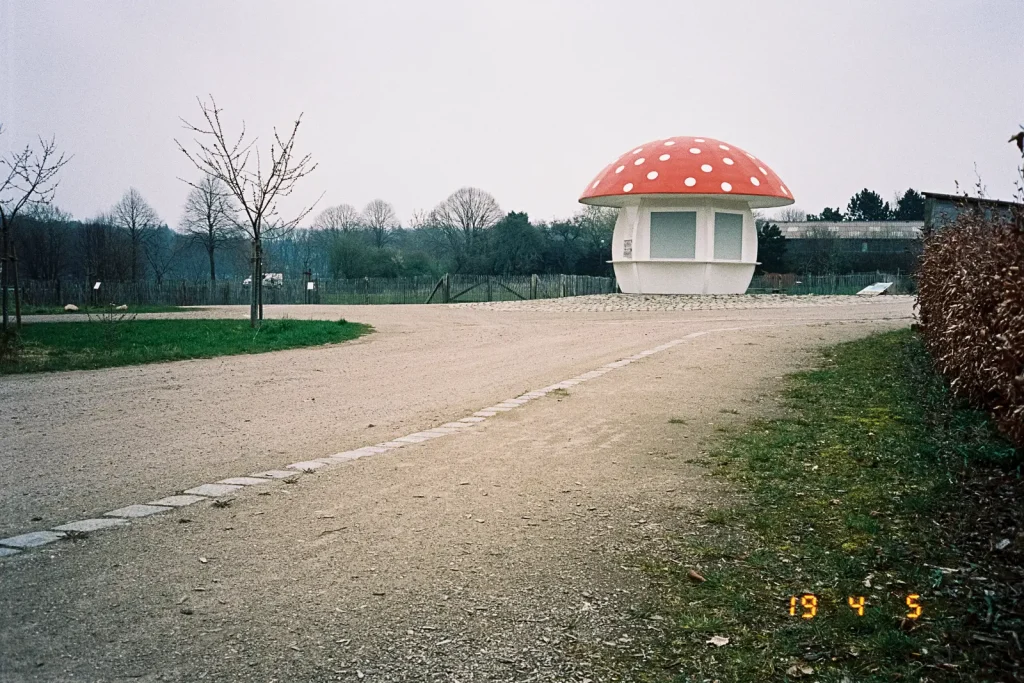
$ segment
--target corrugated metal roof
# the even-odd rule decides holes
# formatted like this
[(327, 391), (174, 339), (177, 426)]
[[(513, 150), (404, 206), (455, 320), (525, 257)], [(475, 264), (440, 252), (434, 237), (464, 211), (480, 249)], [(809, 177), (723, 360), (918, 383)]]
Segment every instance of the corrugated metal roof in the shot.
[(920, 239), (924, 221), (848, 221), (836, 222), (816, 221), (782, 222), (773, 221), (780, 229), (786, 239), (825, 238), (852, 239), (900, 239), (913, 240)]

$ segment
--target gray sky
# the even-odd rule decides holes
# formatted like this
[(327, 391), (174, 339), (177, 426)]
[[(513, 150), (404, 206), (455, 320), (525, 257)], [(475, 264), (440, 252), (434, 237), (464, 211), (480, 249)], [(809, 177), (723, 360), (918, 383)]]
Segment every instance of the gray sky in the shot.
[(892, 0), (841, 2), (534, 1), (274, 2), (267, 0), (82, 1), (0, 0), (0, 120), (8, 131), (0, 140), (4, 151), (35, 134), (52, 135), (75, 158), (65, 171), (56, 203), (81, 219), (108, 209), (130, 185), (137, 187), (170, 225), (177, 224), (187, 187), (177, 178), (197, 175), (172, 140), (185, 134), (177, 117), (198, 119), (197, 95), (214, 94), (233, 128), (243, 120), (266, 141), (273, 125), (285, 127), (304, 111), (298, 148), (312, 153), (320, 168), (302, 184), (287, 209), (325, 194), (318, 208), (345, 202), (360, 208), (377, 196), (393, 203), (404, 222), (414, 209), (429, 209), (460, 186), (474, 185), (494, 194), (504, 210), (528, 211), (534, 220), (569, 215), (586, 183), (617, 156), (640, 143), (673, 135), (703, 135), (730, 141), (765, 159), (792, 189), (799, 207), (812, 211), (845, 204), (850, 195), (866, 185), (888, 198), (905, 187), (944, 192), (975, 184), (974, 164), (992, 196), (1010, 199), (1019, 155), (1006, 141), (1024, 119), (1024, 4), (1019, 0)]

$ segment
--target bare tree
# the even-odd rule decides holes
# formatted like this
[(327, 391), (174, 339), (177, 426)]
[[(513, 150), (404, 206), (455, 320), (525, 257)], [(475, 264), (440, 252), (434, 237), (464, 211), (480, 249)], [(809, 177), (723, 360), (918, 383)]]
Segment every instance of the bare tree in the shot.
[(336, 206), (326, 208), (315, 218), (311, 226), (314, 230), (321, 230), (336, 231), (346, 233), (356, 230), (360, 225), (360, 215), (354, 207), (348, 204), (341, 204)]
[(221, 112), (211, 94), (209, 103), (198, 100), (204, 122), (197, 126), (182, 120), (187, 130), (195, 134), (192, 152), (175, 139), (177, 146), (202, 173), (213, 177), (224, 183), (240, 206), (245, 219), (239, 226), (250, 236), (252, 247), (252, 296), (250, 308), (250, 324), (255, 328), (263, 317), (262, 302), (262, 240), (289, 233), (313, 209), (312, 205), (301, 210), (291, 219), (281, 219), (277, 207), (278, 200), (291, 194), (299, 180), (316, 169), (310, 154), (298, 157), (295, 152), (295, 141), (302, 115), (294, 122), (289, 136), (283, 139), (274, 127), (274, 141), (268, 146), (266, 162), (256, 146), (258, 137), (247, 141), (244, 122), (237, 138), (228, 136), (221, 121)]
[(430, 224), (442, 230), (452, 250), (457, 265), (464, 265), (477, 248), (482, 231), (492, 226), (502, 218), (502, 212), (495, 198), (485, 191), (470, 187), (464, 187), (455, 192), (433, 209), (428, 220)]
[(409, 220), (409, 227), (413, 229), (425, 228), (431, 226), (431, 217), (430, 212), (420, 209), (418, 209), (413, 211), (411, 218)]
[(375, 199), (366, 206), (362, 215), (363, 223), (370, 233), (377, 248), (383, 248), (391, 233), (399, 224), (393, 205), (381, 199)]
[(216, 271), (215, 254), (218, 248), (239, 234), (239, 230), (236, 219), (238, 210), (231, 194), (222, 181), (206, 174), (201, 181), (191, 189), (186, 199), (181, 225), (182, 231), (194, 241), (202, 245), (208, 256), (209, 264), (209, 275), (211, 283), (216, 281)]
[(159, 219), (155, 211), (135, 188), (129, 188), (118, 203), (111, 209), (111, 215), (114, 225), (124, 230), (128, 235), (130, 246), (131, 272), (131, 280), (135, 283), (139, 278), (139, 267), (143, 238), (147, 231), (159, 225)]
[[(37, 149), (28, 143), (22, 150), (10, 153), (0, 158), (0, 288), (2, 331), (7, 332), (9, 322), (8, 289), (13, 282), (15, 293), (16, 326), (21, 327), (20, 298), (17, 277), (16, 260), (13, 251), (12, 232), (15, 220), (23, 209), (48, 205), (52, 202), (58, 183), (57, 175), (61, 169), (71, 158), (62, 153), (58, 154), (54, 137), (47, 141), (39, 136)], [(4, 131), (0, 125), (0, 136)]]
[[(23, 254), (21, 258), (30, 262), (29, 276), (36, 279), (57, 281), (70, 265), (70, 238), (72, 234), (69, 225), (72, 219), (71, 215), (52, 205), (33, 206), (24, 216), (31, 218), (32, 222), (21, 225), (20, 241), (28, 248), (29, 254)], [(31, 259), (26, 259), (26, 255), (31, 255)]]
[(787, 207), (778, 212), (774, 220), (781, 222), (801, 222), (806, 220), (807, 216), (806, 212), (796, 207)]
[(157, 284), (161, 284), (166, 274), (178, 259), (182, 246), (179, 236), (165, 226), (155, 226), (147, 229), (143, 235), (143, 252), (152, 271)]

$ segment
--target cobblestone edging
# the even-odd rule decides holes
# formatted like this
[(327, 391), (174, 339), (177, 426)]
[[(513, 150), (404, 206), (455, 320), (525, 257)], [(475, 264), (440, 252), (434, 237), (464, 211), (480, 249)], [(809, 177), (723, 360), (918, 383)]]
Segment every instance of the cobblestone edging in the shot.
[[(550, 299), (491, 302), (477, 302), (449, 304), (454, 307), (509, 311), (566, 312), (606, 312), (610, 311), (633, 312), (665, 311), (728, 310), (741, 310), (765, 308), (801, 308), (839, 306), (879, 303), (879, 298), (850, 295), (809, 295), (797, 296), (778, 294), (736, 295), (659, 295), (637, 294), (602, 294)], [(908, 295), (886, 295), (883, 300), (892, 303), (911, 302), (916, 298)]]
[(150, 502), (131, 504), (104, 513), (97, 517), (72, 521), (49, 529), (32, 531), (10, 537), (0, 539), (0, 558), (17, 555), (27, 550), (47, 545), (69, 536), (79, 537), (92, 532), (129, 525), (135, 520), (206, 501), (210, 502), (250, 487), (272, 484), (276, 480), (291, 478), (315, 471), (339, 466), (347, 462), (470, 430), (497, 414), (518, 408), (555, 390), (566, 389), (602, 376), (611, 371), (678, 345), (688, 340), (714, 332), (737, 331), (744, 327), (731, 327), (696, 332), (610, 363), (572, 378), (535, 390), (482, 409), (457, 421), (448, 422), (427, 430), (416, 432), (385, 442), (306, 461), (295, 462), (278, 469), (264, 471), (202, 484)]

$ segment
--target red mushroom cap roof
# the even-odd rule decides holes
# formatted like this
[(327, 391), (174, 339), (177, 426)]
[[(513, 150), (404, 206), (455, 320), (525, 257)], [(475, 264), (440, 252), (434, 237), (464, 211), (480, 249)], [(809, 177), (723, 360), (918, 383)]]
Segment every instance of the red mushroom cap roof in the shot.
[(654, 141), (632, 148), (603, 170), (591, 181), (578, 200), (584, 204), (622, 206), (632, 198), (677, 196), (696, 197), (728, 197), (748, 202), (752, 208), (776, 207), (794, 203), (794, 199), (779, 177), (763, 161), (734, 145), (710, 138), (698, 137), (673, 137)]

